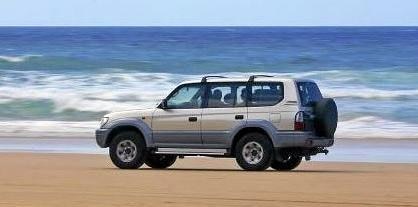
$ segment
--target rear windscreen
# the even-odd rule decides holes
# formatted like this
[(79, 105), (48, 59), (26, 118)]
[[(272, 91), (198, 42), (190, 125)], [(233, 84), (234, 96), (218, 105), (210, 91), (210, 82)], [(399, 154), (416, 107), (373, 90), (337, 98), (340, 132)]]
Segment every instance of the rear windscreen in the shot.
[(298, 82), (297, 85), (300, 97), (301, 103), (301, 105), (306, 107), (311, 106), (316, 102), (322, 99), (322, 95), (318, 87), (315, 83), (311, 82)]

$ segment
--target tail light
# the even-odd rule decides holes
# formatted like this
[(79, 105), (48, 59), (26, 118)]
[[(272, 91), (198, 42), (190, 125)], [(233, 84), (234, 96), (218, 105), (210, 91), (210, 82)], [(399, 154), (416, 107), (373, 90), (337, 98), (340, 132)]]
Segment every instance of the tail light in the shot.
[(304, 112), (302, 111), (300, 111), (296, 113), (294, 125), (294, 130), (297, 131), (304, 131), (305, 126), (304, 121)]

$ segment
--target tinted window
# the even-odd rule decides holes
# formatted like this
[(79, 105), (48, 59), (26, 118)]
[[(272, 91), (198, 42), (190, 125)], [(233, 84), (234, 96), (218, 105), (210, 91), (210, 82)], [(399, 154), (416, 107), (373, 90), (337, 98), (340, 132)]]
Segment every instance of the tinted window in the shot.
[(251, 93), (251, 99), (249, 103), (249, 106), (269, 106), (274, 105), (281, 101), (283, 98), (283, 84), (281, 83), (273, 83), (275, 82), (269, 83), (262, 83), (256, 82), (252, 84)]
[(179, 109), (196, 108), (200, 108), (201, 106), (202, 101), (201, 94), (201, 86), (197, 84), (192, 84), (194, 85), (184, 85), (179, 87), (167, 100), (167, 107), (170, 108)]
[(244, 107), (246, 99), (246, 83), (209, 83), (208, 86), (208, 108), (219, 108), (240, 107)]
[(301, 105), (304, 106), (312, 106), (313, 104), (314, 103), (322, 99), (322, 95), (318, 87), (315, 83), (309, 82), (298, 82), (297, 84), (301, 101)]

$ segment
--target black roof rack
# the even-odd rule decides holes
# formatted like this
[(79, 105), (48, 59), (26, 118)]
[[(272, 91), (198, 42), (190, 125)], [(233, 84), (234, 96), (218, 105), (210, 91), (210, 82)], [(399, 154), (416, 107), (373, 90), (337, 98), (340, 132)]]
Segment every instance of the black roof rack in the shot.
[(205, 76), (201, 79), (201, 83), (202, 81), (203, 83), (208, 81), (206, 80), (209, 78), (227, 78), (224, 76), (210, 75), (209, 76)]
[(275, 76), (267, 75), (251, 75), (249, 78), (248, 82), (253, 82), (255, 78), (260, 77), (273, 77)]

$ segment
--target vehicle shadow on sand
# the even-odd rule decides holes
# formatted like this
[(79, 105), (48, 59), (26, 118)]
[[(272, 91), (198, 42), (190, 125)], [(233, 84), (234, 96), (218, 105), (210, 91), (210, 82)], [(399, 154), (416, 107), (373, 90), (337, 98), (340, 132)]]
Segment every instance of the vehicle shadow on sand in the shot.
[[(247, 171), (240, 169), (213, 169), (191, 168), (171, 168), (163, 169), (143, 168), (135, 169), (135, 170), (142, 171), (158, 171), (160, 172), (165, 171), (169, 172), (170, 171), (175, 171), (196, 172), (232, 172), (253, 173), (366, 173), (371, 171), (351, 170), (331, 170), (327, 169), (321, 170), (314, 170), (304, 169), (298, 170), (298, 169), (290, 171), (278, 171), (271, 169), (266, 170), (262, 171)], [(107, 168), (105, 169), (112, 170), (119, 170), (121, 169), (115, 168)]]

